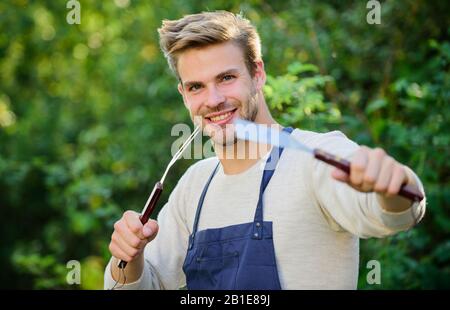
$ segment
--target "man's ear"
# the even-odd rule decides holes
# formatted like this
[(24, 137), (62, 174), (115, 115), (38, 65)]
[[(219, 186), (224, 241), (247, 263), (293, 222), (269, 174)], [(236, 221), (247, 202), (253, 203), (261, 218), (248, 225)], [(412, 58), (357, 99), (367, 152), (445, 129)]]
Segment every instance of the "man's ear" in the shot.
[(181, 95), (183, 99), (184, 104), (187, 108), (188, 107), (187, 104), (184, 93), (184, 89), (181, 83), (182, 82), (178, 83), (177, 87), (178, 91)]
[(265, 85), (266, 79), (266, 75), (264, 67), (264, 63), (263, 60), (261, 60), (256, 62), (256, 66), (254, 75), (254, 79), (256, 83), (256, 90), (258, 91), (262, 90), (263, 86)]
[(178, 91), (183, 97), (184, 95), (184, 90), (182, 85), (180, 81), (177, 86)]

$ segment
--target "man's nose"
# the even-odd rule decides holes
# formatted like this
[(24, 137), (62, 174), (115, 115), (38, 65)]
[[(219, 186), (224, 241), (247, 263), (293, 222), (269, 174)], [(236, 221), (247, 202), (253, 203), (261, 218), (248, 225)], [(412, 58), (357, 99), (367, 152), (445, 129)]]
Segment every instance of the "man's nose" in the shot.
[(214, 108), (223, 103), (224, 103), (225, 99), (225, 97), (215, 85), (208, 88), (208, 95), (207, 99), (206, 104), (209, 108)]

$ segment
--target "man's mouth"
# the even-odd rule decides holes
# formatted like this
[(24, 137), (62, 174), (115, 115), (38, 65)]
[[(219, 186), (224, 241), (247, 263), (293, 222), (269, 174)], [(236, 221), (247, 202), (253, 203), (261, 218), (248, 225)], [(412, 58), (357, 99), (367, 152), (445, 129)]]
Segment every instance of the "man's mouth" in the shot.
[(218, 112), (210, 113), (204, 116), (204, 117), (207, 122), (208, 123), (212, 123), (218, 125), (222, 125), (226, 124), (232, 120), (237, 110), (237, 108), (232, 108), (234, 109), (230, 109)]

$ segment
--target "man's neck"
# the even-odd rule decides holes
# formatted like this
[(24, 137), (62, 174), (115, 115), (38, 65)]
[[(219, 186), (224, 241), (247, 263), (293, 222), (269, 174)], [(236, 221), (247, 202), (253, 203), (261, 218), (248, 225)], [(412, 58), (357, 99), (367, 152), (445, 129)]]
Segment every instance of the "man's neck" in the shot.
[(255, 164), (270, 151), (270, 145), (260, 144), (252, 142), (239, 140), (234, 144), (229, 146), (223, 147), (216, 147), (215, 151), (223, 167), (224, 173), (229, 175), (238, 174), (242, 173), (247, 170)]
[[(235, 144), (223, 147), (221, 146), (215, 146), (215, 152), (221, 162), (225, 174), (238, 174), (247, 170), (255, 164), (270, 151), (272, 145), (263, 144), (259, 144), (255, 142), (239, 140), (237, 140)], [(276, 125), (280, 131), (282, 130), (282, 126), (275, 122), (270, 113), (263, 94), (259, 92), (258, 112), (254, 121), (256, 124), (262, 124), (270, 126)]]
[[(215, 146), (215, 152), (222, 164), (224, 171), (224, 173), (230, 175), (242, 173), (249, 169), (270, 151), (272, 146), (268, 144), (263, 144), (250, 141), (238, 140), (234, 144), (222, 147), (223, 146)], [(281, 131), (282, 127), (274, 121), (272, 122), (266, 122), (265, 125), (277, 125)]]

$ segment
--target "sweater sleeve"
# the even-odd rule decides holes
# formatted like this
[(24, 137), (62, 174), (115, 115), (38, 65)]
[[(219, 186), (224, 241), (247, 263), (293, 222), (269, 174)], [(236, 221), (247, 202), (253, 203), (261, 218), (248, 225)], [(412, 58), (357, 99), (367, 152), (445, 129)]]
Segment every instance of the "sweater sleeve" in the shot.
[[(147, 244), (144, 250), (144, 268), (143, 272), (138, 280), (124, 285), (118, 284), (116, 289), (177, 289), (185, 285), (185, 278), (182, 267), (187, 250), (189, 231), (186, 221), (186, 206), (184, 194), (188, 189), (189, 183), (188, 181), (190, 169), (188, 169), (172, 192), (167, 202), (163, 207), (158, 215), (157, 219), (159, 227), (159, 231), (155, 239)], [(105, 269), (104, 280), (104, 288), (109, 289), (113, 287), (116, 281), (112, 278), (111, 271), (111, 260)]]
[[(384, 237), (402, 231), (409, 229), (420, 221), (425, 212), (425, 208), (426, 200), (424, 199), (419, 203), (415, 203), (408, 209), (402, 212), (389, 212), (383, 209), (378, 201), (376, 193), (365, 193), (359, 192), (346, 184), (335, 180), (331, 175), (331, 171), (335, 168), (318, 160), (312, 159), (311, 169), (312, 187), (313, 194), (316, 199), (318, 205), (330, 226), (335, 230), (347, 231), (361, 238), (378, 237)], [(336, 131), (325, 134), (319, 134), (311, 143), (313, 147), (317, 147), (344, 158), (350, 158), (359, 147), (357, 144), (350, 140), (340, 132)], [(423, 186), (418, 177), (411, 171), (415, 177), (420, 190), (424, 194)]]

